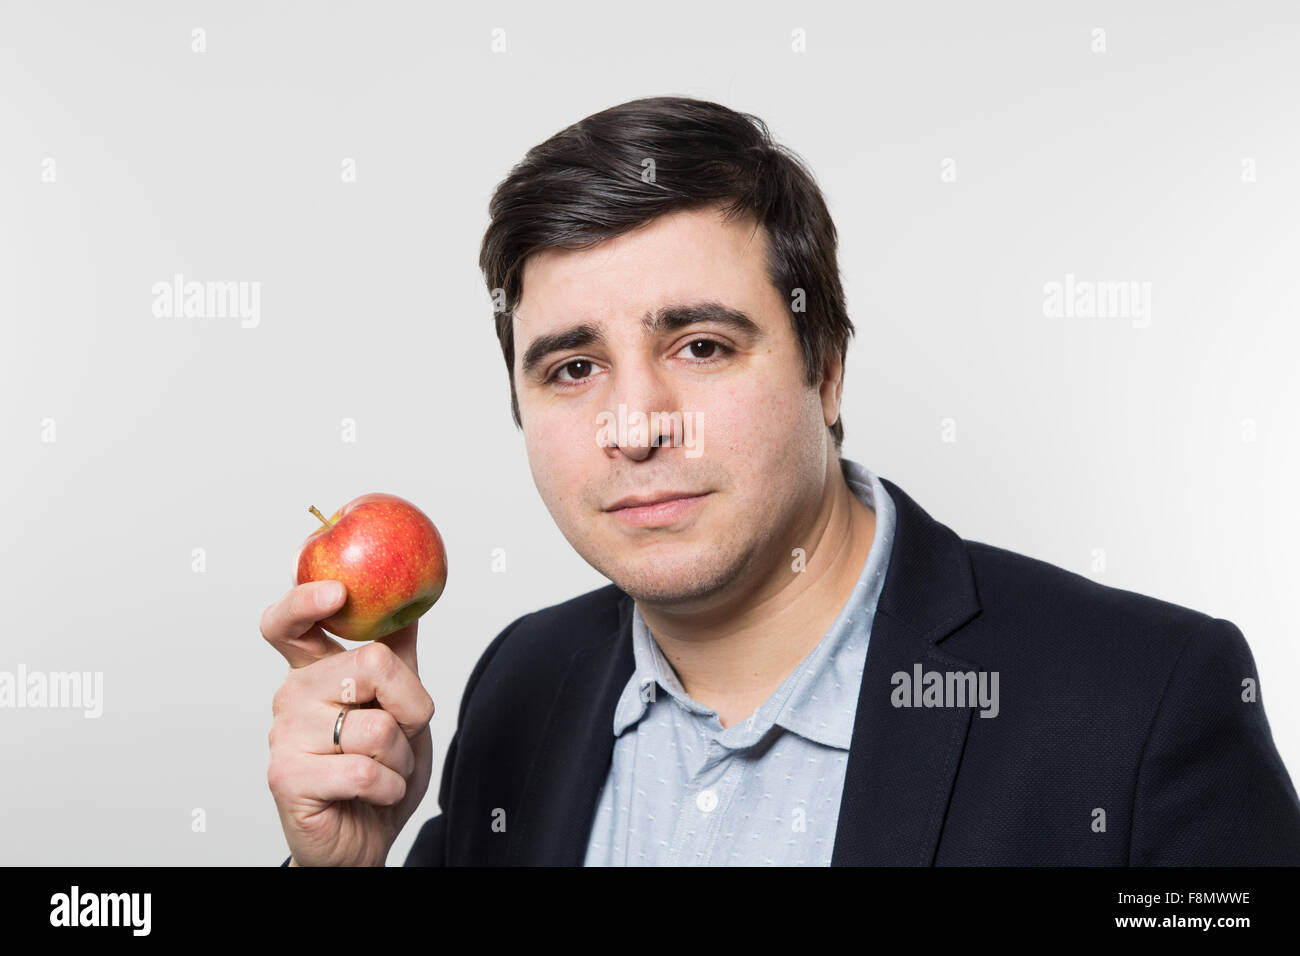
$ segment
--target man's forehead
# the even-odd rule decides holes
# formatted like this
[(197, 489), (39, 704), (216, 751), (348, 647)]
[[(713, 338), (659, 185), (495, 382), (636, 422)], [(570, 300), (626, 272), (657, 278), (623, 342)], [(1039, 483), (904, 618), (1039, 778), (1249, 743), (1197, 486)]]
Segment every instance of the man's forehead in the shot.
[[(547, 248), (529, 255), (521, 266), (521, 297), (513, 312), (518, 326), (542, 324), (555, 312), (562, 313), (560, 320), (569, 320), (581, 312), (584, 321), (619, 314), (637, 321), (661, 306), (711, 297), (736, 298), (760, 276), (766, 276), (766, 241), (756, 220), (746, 215), (725, 223), (717, 211), (696, 210), (660, 217), (633, 231), (581, 249)], [(691, 232), (691, 242), (682, 242), (684, 230)], [(642, 301), (630, 303), (639, 293)]]

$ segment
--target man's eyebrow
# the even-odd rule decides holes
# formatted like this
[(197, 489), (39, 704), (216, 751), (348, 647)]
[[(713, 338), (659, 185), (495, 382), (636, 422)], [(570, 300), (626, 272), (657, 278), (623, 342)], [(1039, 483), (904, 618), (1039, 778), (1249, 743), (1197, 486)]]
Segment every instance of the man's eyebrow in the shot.
[(674, 305), (663, 307), (653, 313), (647, 313), (642, 319), (642, 326), (647, 335), (653, 335), (676, 331), (698, 322), (715, 321), (730, 328), (743, 337), (754, 339), (762, 337), (762, 328), (744, 312), (715, 302), (709, 301), (690, 305)]
[(523, 357), (522, 364), (522, 374), (526, 377), (530, 377), (548, 356), (556, 352), (578, 349), (592, 345), (601, 345), (605, 342), (603, 325), (583, 323), (563, 330), (538, 336), (530, 343)]
[[(643, 315), (641, 326), (646, 335), (653, 336), (674, 332), (700, 322), (713, 321), (728, 327), (743, 337), (757, 339), (762, 337), (762, 328), (743, 311), (714, 302), (708, 301), (687, 305), (668, 305)], [(604, 324), (585, 322), (560, 331), (539, 336), (530, 343), (523, 357), (521, 367), (523, 376), (530, 376), (552, 353), (605, 344)]]

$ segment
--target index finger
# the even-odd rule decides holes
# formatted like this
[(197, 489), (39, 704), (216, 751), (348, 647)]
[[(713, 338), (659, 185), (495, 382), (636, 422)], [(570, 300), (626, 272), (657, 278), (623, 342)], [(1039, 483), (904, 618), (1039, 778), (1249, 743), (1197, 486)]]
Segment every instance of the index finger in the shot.
[[(335, 654), (343, 653), (344, 649), (338, 642), (327, 636), (317, 622), (328, 617), (343, 605), (347, 589), (338, 581), (316, 581), (294, 586), (278, 601), (267, 607), (262, 614), (260, 629), (264, 638), (284, 656), (292, 668), (300, 668)], [(329, 592), (335, 584), (339, 592), (331, 598)]]

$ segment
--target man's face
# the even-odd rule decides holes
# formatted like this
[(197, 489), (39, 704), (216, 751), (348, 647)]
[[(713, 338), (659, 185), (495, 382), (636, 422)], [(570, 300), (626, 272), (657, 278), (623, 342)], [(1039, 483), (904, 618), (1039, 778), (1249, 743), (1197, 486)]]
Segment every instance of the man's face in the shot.
[[(826, 426), (838, 409), (838, 382), (819, 389), (805, 385), (803, 357), (792, 328), (789, 299), (772, 286), (766, 272), (767, 234), (749, 218), (724, 224), (716, 207), (663, 216), (630, 233), (583, 250), (544, 250), (525, 262), (522, 297), (514, 317), (515, 383), (531, 472), (540, 495), (563, 535), (587, 562), (637, 600), (686, 610), (703, 608), (754, 589), (790, 564), (800, 534), (812, 522), (824, 495), (830, 442)], [(664, 491), (703, 495), (674, 513), (611, 512), (619, 499)], [(565, 342), (524, 365), (540, 341), (586, 324), (598, 332)], [(662, 313), (671, 320), (648, 332), (642, 319)], [(738, 314), (741, 326), (726, 322), (714, 305)], [(680, 413), (655, 429), (653, 413)], [(692, 314), (671, 309), (707, 306)], [(650, 445), (657, 433), (664, 433), (658, 448)]]

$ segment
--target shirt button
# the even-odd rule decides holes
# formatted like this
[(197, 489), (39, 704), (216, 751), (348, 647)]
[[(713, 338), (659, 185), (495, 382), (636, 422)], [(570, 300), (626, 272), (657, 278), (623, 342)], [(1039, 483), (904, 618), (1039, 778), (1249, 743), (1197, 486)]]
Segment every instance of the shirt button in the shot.
[(701, 791), (697, 796), (697, 806), (703, 813), (708, 813), (716, 808), (718, 801), (716, 792), (712, 788)]

